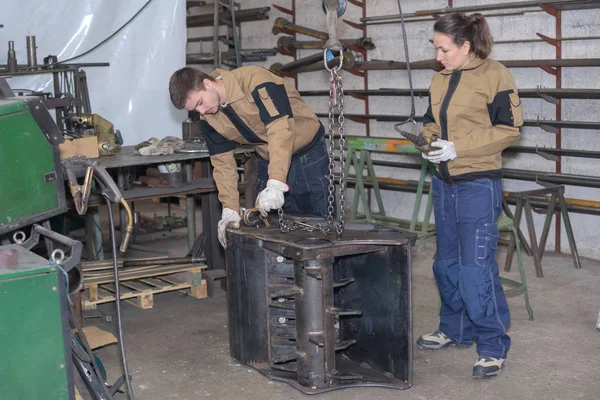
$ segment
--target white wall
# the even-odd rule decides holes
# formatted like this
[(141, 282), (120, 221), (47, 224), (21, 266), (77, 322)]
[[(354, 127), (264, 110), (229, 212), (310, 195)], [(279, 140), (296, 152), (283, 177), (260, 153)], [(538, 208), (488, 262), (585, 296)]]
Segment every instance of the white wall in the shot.
[[(110, 67), (85, 68), (93, 113), (99, 114), (114, 124), (121, 132), (126, 145), (136, 144), (153, 136), (160, 138), (170, 135), (181, 136), (181, 121), (187, 117), (186, 113), (175, 110), (170, 101), (168, 91), (168, 80), (173, 71), (185, 65), (185, 0), (153, 0), (134, 21), (103, 46), (88, 55), (72, 62), (110, 62)], [(108, 37), (134, 15), (148, 0), (120, 1), (116, 0), (58, 1), (20, 0), (16, 2), (3, 1), (1, 22), (4, 26), (0, 31), (0, 53), (5, 60), (9, 40), (14, 40), (19, 64), (27, 64), (26, 35), (36, 36), (38, 64), (43, 64), (43, 58), (50, 54), (58, 55), (59, 61), (81, 54)], [(53, 92), (52, 74), (10, 78), (9, 83), (13, 88), (39, 90)]]
[[(525, 39), (536, 38), (536, 31), (554, 37), (554, 18), (542, 12), (530, 12), (523, 15), (492, 17), (488, 19), (495, 40)], [(366, 31), (378, 48), (369, 52), (369, 59), (405, 60), (400, 25), (370, 25)], [(597, 229), (600, 217), (571, 213), (571, 219), (580, 255), (600, 259)], [(271, 33), (273, 21), (280, 16), (292, 19), (272, 7), (269, 20), (242, 24), (243, 33), (242, 48), (263, 48), (276, 46), (278, 36)], [(588, 36), (600, 36), (600, 27), (597, 23), (600, 14), (599, 10), (565, 11), (562, 15), (563, 37)], [(406, 24), (410, 62), (435, 58), (434, 50), (429, 40), (432, 36), (433, 22), (414, 22)], [(491, 57), (499, 60), (516, 59), (555, 58), (555, 48), (545, 43), (497, 44)], [(320, 0), (296, 0), (296, 24), (326, 32), (325, 16), (321, 10)], [(564, 120), (597, 121), (600, 110), (600, 102), (596, 100), (566, 100), (562, 102)], [(599, 68), (563, 68), (563, 88), (600, 88)], [(562, 133), (562, 147), (600, 151), (599, 131), (564, 129)], [(410, 110), (410, 97), (370, 97), (370, 110), (372, 114), (408, 115)], [(521, 68), (512, 70), (519, 88), (555, 87), (555, 78), (538, 68)], [(388, 88), (408, 88), (407, 71), (372, 71), (368, 73), (369, 89)], [(397, 192), (384, 192), (384, 202), (387, 214), (409, 219), (412, 214), (414, 194)], [(538, 156), (521, 154), (507, 154), (505, 158), (505, 167), (527, 170), (554, 171), (555, 164)], [(584, 58), (600, 57), (600, 48), (597, 41), (572, 41), (563, 43), (563, 58)], [(599, 176), (598, 162), (590, 159), (563, 157), (561, 170), (565, 173)], [(540, 99), (523, 99), (525, 119), (555, 119), (554, 106)], [(523, 127), (520, 145), (554, 147), (555, 135), (534, 127)], [(328, 74), (324, 71), (301, 74), (299, 78), (299, 90), (324, 90), (328, 88)], [(368, 0), (367, 16), (398, 14), (396, 0)], [(403, 1), (402, 5), (404, 14), (421, 10), (444, 8), (448, 2), (441, 0)], [(418, 180), (418, 171), (377, 167), (378, 177)], [(567, 198), (598, 201), (600, 190), (567, 186)], [(391, 123), (371, 121), (371, 135), (398, 137)], [(427, 88), (434, 72), (426, 70), (415, 70), (412, 75), (414, 88)], [(533, 182), (505, 180), (504, 190), (513, 191), (540, 188)], [(327, 99), (323, 97), (306, 97), (306, 101), (317, 112), (327, 112)], [(363, 33), (341, 22), (339, 29), (339, 38), (359, 38)], [(363, 88), (363, 79), (344, 72), (344, 88)], [(346, 113), (364, 113), (363, 102), (347, 97)], [(499, 3), (499, 0), (453, 0), (454, 7)], [(358, 23), (362, 10), (348, 2), (348, 9), (343, 18)], [(353, 135), (365, 135), (364, 125), (348, 121), (347, 133)], [(254, 63), (267, 67), (276, 62), (291, 62), (291, 57), (279, 55), (263, 63)], [(263, 0), (243, 0), (243, 9), (270, 5)], [(375, 156), (380, 159), (420, 162), (416, 157), (389, 156)], [(426, 112), (427, 99), (416, 98), (417, 116)], [(543, 226), (543, 215), (534, 215), (538, 237)], [(568, 253), (568, 243), (563, 229), (560, 248)], [(554, 227), (547, 243), (547, 250), (554, 249)], [(278, 0), (276, 4), (290, 8), (291, 0)], [(300, 51), (298, 57), (309, 55), (315, 51)], [(202, 28), (204, 35), (211, 35), (212, 28)], [(315, 40), (299, 34), (298, 40)], [(195, 36), (199, 32), (190, 30), (189, 34)], [(187, 51), (198, 51), (189, 45)], [(526, 232), (524, 218), (522, 229)]]

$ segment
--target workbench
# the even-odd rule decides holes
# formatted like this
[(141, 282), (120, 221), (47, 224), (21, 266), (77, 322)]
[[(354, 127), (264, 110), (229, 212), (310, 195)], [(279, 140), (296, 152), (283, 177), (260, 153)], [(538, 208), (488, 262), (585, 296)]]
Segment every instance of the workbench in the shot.
[[(217, 239), (217, 225), (221, 215), (221, 207), (217, 194), (217, 189), (212, 176), (212, 167), (208, 152), (184, 153), (177, 153), (170, 155), (162, 155), (144, 156), (134, 154), (134, 146), (123, 146), (120, 152), (112, 156), (106, 156), (97, 158), (98, 163), (108, 170), (116, 170), (117, 178), (117, 184), (124, 197), (128, 202), (159, 197), (180, 196), (185, 196), (186, 200), (188, 247), (191, 248), (196, 238), (195, 211), (196, 211), (195, 196), (200, 195), (202, 213), (203, 229), (206, 234), (205, 248), (204, 252), (210, 269), (225, 269), (225, 263), (224, 252)], [(170, 163), (182, 163), (183, 182), (175, 186), (153, 187), (142, 187), (128, 188), (128, 168), (139, 166), (148, 166)], [(95, 254), (90, 246), (94, 241), (90, 235), (94, 230), (94, 221), (86, 215), (85, 221), (88, 238), (88, 254)], [(98, 206), (104, 204), (104, 199), (100, 196), (91, 195), (88, 204), (90, 206)], [(120, 206), (120, 229), (123, 236), (126, 218), (125, 210)], [(193, 165), (196, 161), (200, 163), (201, 178), (193, 179)], [(236, 156), (252, 155), (252, 149), (239, 147), (236, 151)], [(241, 181), (239, 189), (248, 189), (253, 186)]]

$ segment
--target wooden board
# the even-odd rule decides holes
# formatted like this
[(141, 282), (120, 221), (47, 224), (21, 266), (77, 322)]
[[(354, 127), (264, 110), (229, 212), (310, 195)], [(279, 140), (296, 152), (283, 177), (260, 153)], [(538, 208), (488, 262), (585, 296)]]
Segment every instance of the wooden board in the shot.
[[(119, 283), (120, 299), (128, 302), (142, 309), (152, 308), (154, 304), (154, 295), (172, 291), (184, 291), (194, 298), (207, 298), (206, 282), (201, 275), (202, 271), (207, 266), (189, 265), (141, 267), (119, 275)], [(112, 274), (92, 274), (86, 275), (84, 272), (84, 296), (82, 296), (82, 305), (84, 310), (96, 309), (98, 304), (116, 301), (116, 286)]]

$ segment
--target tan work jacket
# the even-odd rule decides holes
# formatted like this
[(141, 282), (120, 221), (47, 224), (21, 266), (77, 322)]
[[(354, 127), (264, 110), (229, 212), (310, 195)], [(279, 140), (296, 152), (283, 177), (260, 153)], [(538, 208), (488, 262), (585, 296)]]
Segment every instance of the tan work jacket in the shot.
[(219, 199), (224, 208), (230, 208), (240, 212), (239, 202), (237, 165), (234, 157), (234, 150), (237, 143), (255, 146), (255, 150), (259, 156), (269, 161), (268, 178), (286, 182), (292, 155), (311, 144), (320, 126), (318, 119), (312, 110), (304, 103), (295, 87), (286, 80), (261, 67), (247, 66), (231, 71), (217, 69), (210, 74), (215, 78), (221, 76), (229, 102), (215, 114), (207, 114), (201, 117), (203, 132), (211, 157), (211, 162), (214, 168), (213, 176), (219, 193)]
[(520, 134), (519, 127), (523, 125), (522, 106), (512, 74), (506, 67), (494, 60), (476, 58), (463, 69), (451, 71), (443, 70), (434, 75), (430, 88), (430, 105), (424, 117), (422, 134), (427, 137), (437, 133), (439, 138), (453, 142), (458, 157), (448, 162), (443, 162), (438, 165), (438, 173), (447, 184), (486, 177), (493, 179), (501, 178), (502, 159), (501, 152), (513, 143), (517, 142)]

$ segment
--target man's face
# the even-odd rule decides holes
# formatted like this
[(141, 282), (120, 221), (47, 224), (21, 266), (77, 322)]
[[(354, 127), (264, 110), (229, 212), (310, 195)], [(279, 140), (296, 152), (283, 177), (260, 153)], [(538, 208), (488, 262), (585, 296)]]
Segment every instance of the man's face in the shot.
[(456, 45), (449, 36), (438, 32), (435, 32), (433, 39), (433, 43), (437, 51), (436, 58), (445, 68), (446, 70), (451, 71), (465, 67), (471, 60), (471, 57), (469, 52), (470, 46), (469, 42), (466, 42), (461, 46)]
[(215, 114), (220, 111), (220, 99), (213, 82), (207, 79), (205, 79), (203, 83), (206, 90), (191, 91), (188, 95), (184, 109), (188, 111), (198, 111), (200, 115), (211, 114)]

